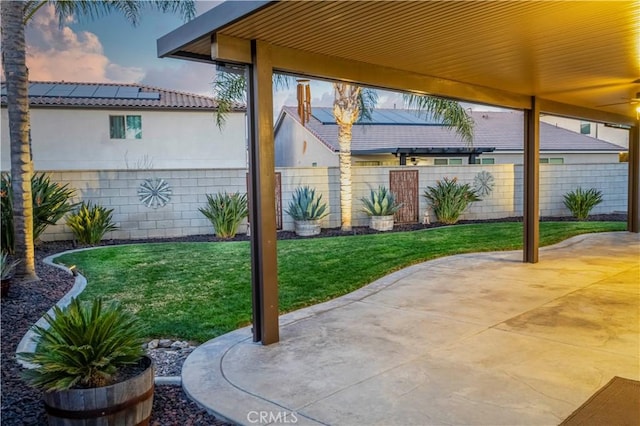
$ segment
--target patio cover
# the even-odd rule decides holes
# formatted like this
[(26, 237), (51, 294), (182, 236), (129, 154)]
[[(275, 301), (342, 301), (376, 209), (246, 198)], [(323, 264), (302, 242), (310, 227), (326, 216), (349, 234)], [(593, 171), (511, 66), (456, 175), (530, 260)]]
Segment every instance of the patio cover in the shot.
[(277, 276), (275, 208), (273, 199), (260, 194), (272, 194), (274, 186), (272, 75), (274, 71), (325, 79), (333, 79), (375, 87), (448, 97), (458, 100), (523, 110), (525, 114), (524, 151), (525, 186), (524, 231), (524, 262), (538, 262), (538, 200), (539, 116), (541, 112), (586, 120), (630, 126), (628, 230), (639, 232), (639, 137), (637, 113), (631, 101), (640, 90), (640, 4), (636, 1), (606, 2), (545, 2), (335, 1), (253, 1), (241, 2), (227, 1), (158, 40), (158, 55), (225, 65), (247, 66), (249, 81), (250, 143), (250, 190), (252, 202), (252, 259), (254, 294), (254, 339), (267, 344), (278, 340), (277, 315)]

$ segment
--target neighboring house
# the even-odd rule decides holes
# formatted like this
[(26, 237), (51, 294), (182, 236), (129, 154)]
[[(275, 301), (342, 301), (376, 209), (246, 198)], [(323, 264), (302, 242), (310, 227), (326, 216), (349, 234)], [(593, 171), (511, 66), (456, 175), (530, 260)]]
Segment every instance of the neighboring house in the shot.
[[(214, 98), (134, 84), (47, 82), (30, 82), (29, 94), (31, 121), (32, 152), (35, 170), (81, 170), (246, 168), (245, 111), (240, 105), (230, 114), (223, 132), (216, 125), (214, 114), (217, 105)], [(9, 134), (6, 90), (4, 81), (1, 88), (1, 170), (10, 170)]]
[(578, 133), (589, 136), (615, 144), (628, 149), (629, 143), (629, 133), (628, 129), (618, 125), (612, 125), (601, 123), (597, 123), (550, 115), (540, 115), (540, 121)]
[[(524, 119), (522, 112), (472, 112), (475, 123), (473, 145), (469, 148), (453, 130), (447, 128), (437, 121), (417, 117), (413, 111), (389, 109), (375, 109), (370, 121), (354, 124), (352, 131), (352, 161), (355, 166), (428, 165), (485, 164), (523, 164)], [(311, 120), (303, 127), (295, 107), (284, 107), (279, 115), (275, 128), (276, 165), (280, 167), (313, 166), (337, 166), (339, 147), (337, 138), (338, 132), (331, 108), (312, 108)], [(540, 163), (561, 164), (594, 163), (618, 163), (619, 154), (627, 149), (614, 144), (541, 122), (540, 127)]]

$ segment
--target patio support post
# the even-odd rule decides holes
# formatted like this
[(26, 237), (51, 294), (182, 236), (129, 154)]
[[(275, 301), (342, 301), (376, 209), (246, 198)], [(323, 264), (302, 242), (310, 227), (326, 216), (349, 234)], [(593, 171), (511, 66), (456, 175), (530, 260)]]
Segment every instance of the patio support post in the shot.
[(628, 169), (628, 212), (627, 231), (636, 233), (640, 232), (640, 186), (639, 182), (640, 178), (640, 121), (637, 121), (635, 126), (631, 127), (629, 134)]
[(253, 40), (251, 44), (252, 64), (248, 69), (248, 92), (249, 160), (251, 247), (253, 310), (253, 341), (267, 345), (279, 341), (277, 262), (276, 241), (277, 237), (276, 228), (275, 183), (275, 153), (273, 129), (272, 68), (270, 46), (266, 43)]
[(539, 148), (540, 144), (539, 137), (539, 126), (540, 106), (536, 97), (531, 97), (531, 108), (524, 111), (524, 216), (523, 220), (524, 236), (524, 240), (523, 261), (529, 263), (538, 263), (539, 235)]

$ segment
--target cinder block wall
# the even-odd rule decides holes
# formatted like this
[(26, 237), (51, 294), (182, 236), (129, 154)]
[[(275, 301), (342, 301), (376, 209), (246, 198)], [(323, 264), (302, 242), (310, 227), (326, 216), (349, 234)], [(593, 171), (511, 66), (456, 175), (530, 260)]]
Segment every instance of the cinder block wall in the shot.
[[(77, 189), (75, 201), (88, 200), (114, 210), (113, 219), (121, 227), (105, 236), (109, 239), (142, 239), (213, 233), (213, 228), (197, 209), (206, 204), (206, 194), (221, 192), (246, 192), (246, 169), (217, 169), (209, 170), (64, 171), (49, 172), (51, 179)], [(389, 186), (389, 174), (390, 170), (415, 169), (419, 170), (419, 197), (420, 219), (429, 205), (422, 195), (425, 189), (444, 177), (456, 177), (460, 182), (473, 184), (476, 176), (482, 171), (490, 172), (495, 182), (492, 193), (479, 202), (473, 203), (461, 218), (466, 219), (483, 219), (522, 216), (523, 180), (522, 165), (500, 164), (487, 165), (397, 167), (353, 167), (352, 174), (353, 226), (368, 225), (368, 219), (362, 211), (361, 198), (366, 196), (379, 185)], [(604, 202), (593, 210), (594, 214), (627, 210), (627, 163), (602, 164), (540, 165), (540, 214), (544, 216), (564, 216), (569, 214), (562, 201), (564, 194), (580, 186), (586, 189), (594, 187), (603, 191)], [(330, 215), (323, 220), (323, 227), (340, 227), (339, 190), (339, 170), (334, 167), (307, 167), (303, 168), (280, 168), (282, 187), (283, 229), (293, 230), (293, 221), (285, 212), (296, 187), (310, 184), (329, 203)], [(165, 206), (156, 208), (147, 207), (139, 199), (138, 190), (144, 179), (164, 179), (171, 188), (171, 199)], [(43, 240), (66, 240), (72, 238), (72, 233), (62, 222), (49, 227), (42, 237)], [(240, 231), (244, 232), (247, 226), (241, 226)]]

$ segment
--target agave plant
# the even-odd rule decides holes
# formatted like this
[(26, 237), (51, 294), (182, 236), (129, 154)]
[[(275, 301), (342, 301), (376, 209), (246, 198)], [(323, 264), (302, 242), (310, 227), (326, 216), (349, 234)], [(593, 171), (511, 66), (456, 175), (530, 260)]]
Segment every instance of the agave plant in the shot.
[(291, 202), (289, 203), (289, 207), (285, 212), (291, 216), (295, 220), (301, 221), (306, 220), (318, 220), (323, 218), (328, 215), (327, 207), (326, 203), (322, 202), (322, 194), (316, 196), (315, 189), (308, 186), (302, 186), (295, 190)]
[(380, 185), (377, 190), (371, 190), (369, 198), (366, 197), (360, 198), (364, 205), (363, 210), (368, 216), (389, 216), (394, 214), (402, 207), (402, 203), (397, 203), (394, 194), (385, 187)]
[(207, 194), (207, 203), (206, 207), (199, 208), (199, 211), (210, 221), (214, 228), (216, 236), (220, 238), (232, 238), (237, 234), (238, 227), (242, 220), (248, 216), (248, 208), (247, 195), (238, 193), (229, 194), (225, 192), (219, 193), (213, 196)]
[(591, 188), (587, 190), (583, 190), (580, 186), (575, 191), (571, 191), (564, 195), (564, 205), (569, 209), (573, 216), (580, 220), (586, 220), (592, 209), (603, 201), (602, 192), (595, 188)]
[[(35, 240), (43, 233), (47, 226), (54, 224), (76, 206), (68, 202), (75, 195), (75, 190), (68, 187), (68, 184), (62, 185), (56, 182), (52, 182), (46, 174), (38, 173), (33, 176), (31, 183), (33, 202), (33, 236)], [(3, 174), (0, 193), (1, 197), (2, 241), (2, 250), (13, 253), (14, 249), (13, 218), (13, 213), (11, 180), (9, 174)]]
[(9, 253), (2, 252), (0, 260), (1, 260), (0, 269), (0, 280), (4, 280), (9, 279), (12, 275), (15, 268), (18, 264), (20, 260), (13, 260), (13, 261), (9, 259)]
[(444, 177), (441, 182), (439, 179), (434, 187), (427, 187), (423, 195), (430, 203), (439, 221), (445, 224), (454, 224), (458, 222), (459, 217), (467, 208), (472, 202), (481, 201), (475, 190), (471, 188), (470, 184), (465, 184), (459, 183), (455, 177), (451, 179)]
[(114, 302), (106, 304), (101, 299), (97, 298), (90, 302), (82, 303), (74, 297), (65, 309), (55, 306), (53, 316), (46, 314), (44, 318), (50, 328), (34, 326), (38, 342), (35, 353), (18, 353), (19, 358), (36, 366), (36, 368), (25, 370), (23, 375), (32, 386), (47, 391), (99, 387), (111, 384), (117, 373), (124, 367), (137, 364), (144, 354), (142, 343), (143, 330), (134, 316), (119, 304)]
[(105, 234), (118, 228), (112, 221), (112, 217), (113, 209), (107, 209), (100, 205), (92, 205), (90, 201), (86, 203), (83, 201), (77, 211), (67, 217), (66, 223), (72, 230), (77, 241), (82, 244), (96, 244), (100, 242)]

